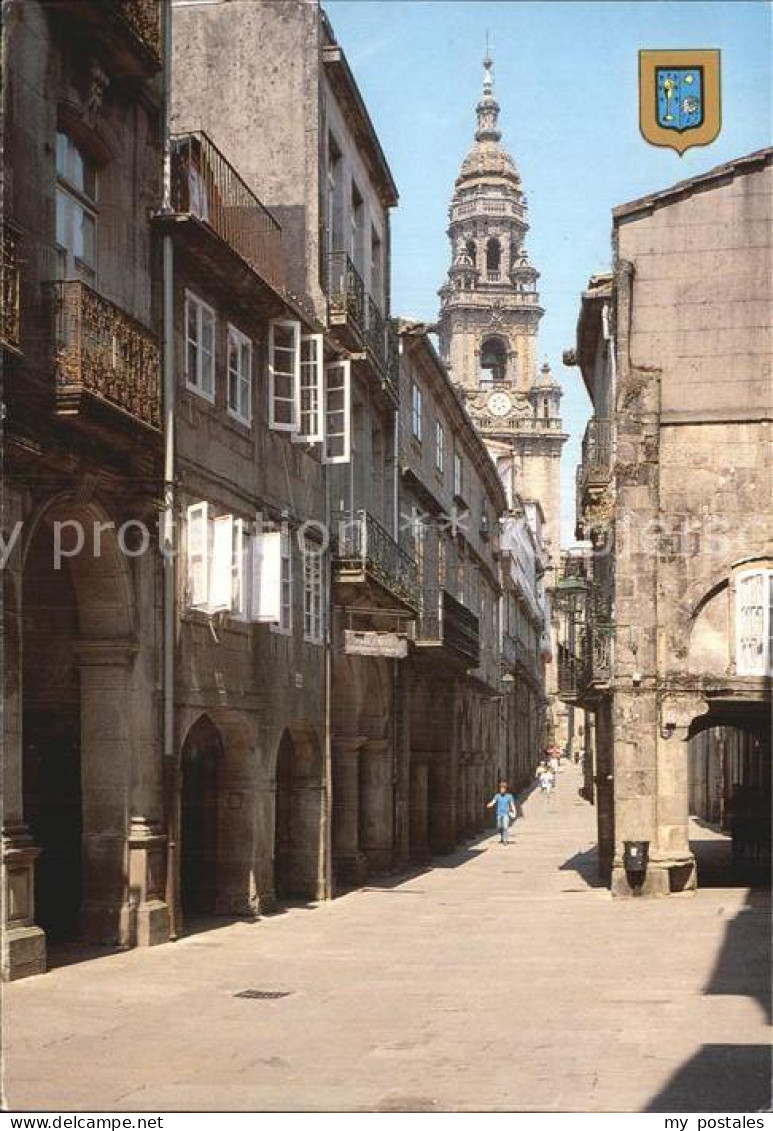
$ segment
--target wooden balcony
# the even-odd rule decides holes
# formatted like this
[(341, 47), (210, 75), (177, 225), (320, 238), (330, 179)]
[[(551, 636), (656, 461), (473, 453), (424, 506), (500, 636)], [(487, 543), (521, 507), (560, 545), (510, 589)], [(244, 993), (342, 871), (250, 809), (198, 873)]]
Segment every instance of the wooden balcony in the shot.
[(172, 219), (192, 221), (188, 236), (191, 248), (210, 269), (216, 282), (218, 278), (224, 286), (237, 286), (239, 282), (234, 266), (234, 255), (276, 291), (281, 291), (284, 284), (281, 225), (242, 179), (235, 169), (204, 132), (175, 135), (172, 139)]
[(148, 329), (114, 304), (101, 296), (81, 281), (66, 281), (50, 284), (55, 316), (55, 373), (57, 414), (64, 416), (77, 416), (80, 422), (104, 429), (137, 424), (155, 431), (161, 429), (160, 376), (160, 355), (156, 339)]
[(0, 312), (0, 337), (3, 347), (15, 353), (21, 352), (21, 315), (20, 290), (21, 236), (15, 228), (4, 221), (2, 228), (2, 256), (0, 262), (2, 289), (2, 308)]
[(415, 628), (414, 642), (418, 650), (441, 650), (446, 659), (461, 663), (466, 668), (475, 668), (481, 663), (480, 620), (445, 589), (437, 586), (427, 586), (422, 595), (421, 613)]
[(60, 18), (62, 29), (81, 38), (88, 36), (99, 49), (99, 60), (109, 73), (118, 77), (150, 77), (161, 69), (163, 58), (162, 0), (50, 0), (51, 10)]
[(338, 515), (335, 521), (333, 551), (334, 579), (338, 584), (368, 588), (373, 602), (381, 607), (392, 607), (413, 613), (418, 611), (421, 603), (415, 560), (401, 548), (384, 527), (366, 509)]

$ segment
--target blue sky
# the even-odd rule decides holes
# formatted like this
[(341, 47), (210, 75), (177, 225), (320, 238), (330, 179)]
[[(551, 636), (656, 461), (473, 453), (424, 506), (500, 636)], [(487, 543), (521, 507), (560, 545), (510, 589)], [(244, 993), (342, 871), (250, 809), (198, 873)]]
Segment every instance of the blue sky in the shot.
[[(447, 208), (459, 164), (473, 142), (476, 102), (480, 96), (486, 31), (491, 38), (503, 139), (520, 169), (530, 208), (528, 247), (540, 275), (540, 290), (545, 311), (539, 340), (564, 388), (564, 420), (571, 435), (562, 461), (564, 542), (573, 539), (573, 482), (581, 435), (590, 409), (578, 371), (562, 367), (561, 350), (573, 344), (579, 297), (591, 274), (610, 267), (611, 208), (771, 143), (771, 7), (760, 0), (676, 0), (629, 2), (566, 0), (327, 0), (325, 7), (358, 79), (402, 197), (393, 217), (393, 312), (434, 320), (437, 316), (437, 291), (448, 269)], [(683, 156), (645, 144), (638, 131), (638, 50), (642, 49), (719, 48), (722, 52), (723, 129), (713, 145), (690, 150)]]

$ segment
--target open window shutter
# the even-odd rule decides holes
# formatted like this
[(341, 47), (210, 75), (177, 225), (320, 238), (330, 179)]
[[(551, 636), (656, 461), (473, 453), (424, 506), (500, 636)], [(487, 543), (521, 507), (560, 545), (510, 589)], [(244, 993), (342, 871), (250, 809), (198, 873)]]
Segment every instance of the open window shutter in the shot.
[(281, 613), (281, 531), (256, 534), (252, 539), (250, 594), (250, 620), (258, 622), (279, 623)]
[(243, 519), (235, 519), (233, 525), (232, 558), (232, 608), (235, 619), (245, 620), (247, 616), (247, 586), (249, 541)]
[(274, 430), (296, 432), (298, 428), (300, 393), (300, 323), (292, 320), (273, 320), (269, 326), (269, 427)]
[(351, 397), (350, 364), (348, 360), (330, 363), (324, 368), (324, 393), (323, 404), (325, 433), (323, 443), (323, 464), (349, 463), (351, 454)]
[(233, 597), (233, 561), (234, 523), (233, 515), (217, 516), (213, 521), (212, 552), (210, 575), (209, 610), (215, 612), (231, 609)]
[(322, 404), (323, 394), (323, 336), (319, 334), (301, 336), (300, 343), (299, 421), (299, 431), (292, 436), (293, 441), (313, 443), (320, 442), (323, 438)]
[(209, 598), (209, 524), (208, 503), (203, 502), (187, 507), (187, 592), (190, 605), (194, 608), (207, 608)]

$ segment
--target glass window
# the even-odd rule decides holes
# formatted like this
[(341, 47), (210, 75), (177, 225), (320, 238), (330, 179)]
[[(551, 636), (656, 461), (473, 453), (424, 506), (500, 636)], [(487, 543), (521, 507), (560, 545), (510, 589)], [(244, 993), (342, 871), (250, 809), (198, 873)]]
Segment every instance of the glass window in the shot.
[(445, 450), (445, 431), (442, 422), (436, 420), (436, 451), (435, 455), (436, 469), (442, 474), (444, 470)]
[(307, 538), (304, 544), (303, 570), (304, 574), (304, 640), (313, 643), (321, 643), (323, 638), (323, 574), (321, 545)]
[(96, 170), (94, 165), (79, 149), (67, 134), (58, 132), (56, 146), (56, 228), (55, 235), (59, 278), (81, 278), (90, 283), (94, 283), (96, 276)]
[(252, 344), (249, 338), (233, 326), (228, 326), (228, 409), (230, 414), (247, 424), (251, 423), (252, 350)]
[(292, 635), (292, 565), (291, 532), (285, 525), (281, 532), (280, 588), (280, 616), (279, 621), (276, 625), (272, 625), (273, 630), (286, 635)]
[(185, 322), (186, 336), (185, 364), (187, 386), (212, 402), (215, 400), (215, 313), (209, 306), (190, 292), (186, 292)]
[(423, 401), (421, 389), (415, 381), (413, 381), (411, 395), (412, 417), (412, 431), (415, 438), (422, 440), (422, 421)]

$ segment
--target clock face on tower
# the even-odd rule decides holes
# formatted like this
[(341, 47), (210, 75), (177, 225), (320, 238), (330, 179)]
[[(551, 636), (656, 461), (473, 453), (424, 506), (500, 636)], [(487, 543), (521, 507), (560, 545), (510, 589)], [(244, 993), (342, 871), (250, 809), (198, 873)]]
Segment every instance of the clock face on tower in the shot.
[(487, 408), (490, 413), (497, 417), (505, 417), (512, 411), (512, 402), (508, 393), (502, 390), (498, 390), (491, 393), (487, 401)]

